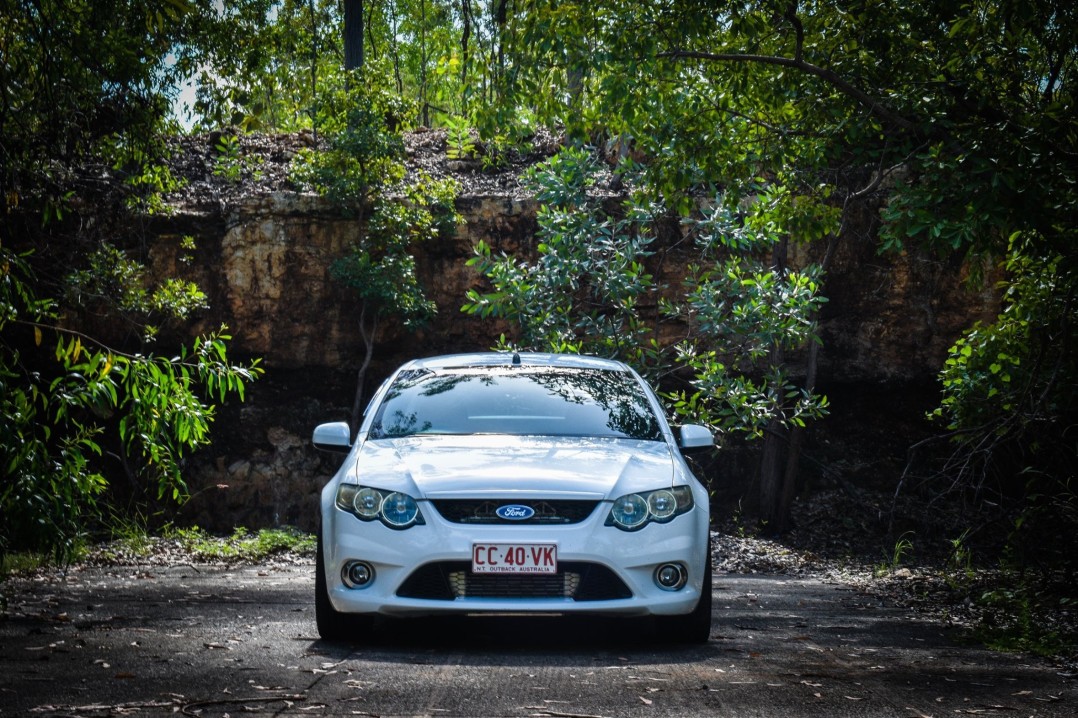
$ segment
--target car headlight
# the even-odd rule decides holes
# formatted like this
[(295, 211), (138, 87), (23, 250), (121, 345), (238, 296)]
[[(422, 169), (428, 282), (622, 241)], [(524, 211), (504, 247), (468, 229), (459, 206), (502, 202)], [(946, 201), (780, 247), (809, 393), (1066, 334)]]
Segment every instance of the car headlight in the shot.
[(686, 485), (671, 488), (625, 495), (615, 499), (605, 525), (628, 531), (634, 531), (642, 528), (652, 522), (664, 523), (691, 510), (694, 504), (691, 489)]
[(385, 525), (394, 529), (405, 529), (415, 525), (426, 524), (415, 499), (405, 493), (351, 484), (340, 484), (337, 489), (336, 500), (337, 507), (352, 514), (363, 521), (379, 520)]

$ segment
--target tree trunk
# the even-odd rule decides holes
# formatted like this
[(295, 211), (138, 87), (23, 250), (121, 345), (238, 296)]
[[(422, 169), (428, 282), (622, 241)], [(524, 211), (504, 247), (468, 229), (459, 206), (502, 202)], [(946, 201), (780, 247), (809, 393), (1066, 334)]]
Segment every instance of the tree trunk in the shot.
[(344, 42), (345, 70), (351, 70), (362, 68), (364, 64), (364, 0), (344, 0)]
[[(783, 492), (785, 457), (789, 435), (789, 430), (780, 411), (780, 415), (773, 417), (766, 427), (760, 467), (760, 517), (768, 532), (780, 532), (787, 520), (781, 513), (781, 508)], [(772, 270), (781, 277), (786, 277), (788, 240), (783, 238), (774, 248), (772, 263)], [(783, 347), (777, 343), (770, 349), (769, 366), (775, 367), (783, 364), (785, 360)]]
[[(800, 457), (805, 435), (805, 427), (794, 426), (790, 431), (785, 473), (776, 513), (778, 520), (776, 530), (783, 533), (790, 528), (790, 518), (800, 466)], [(814, 341), (810, 343), (806, 363), (804, 390), (811, 395), (815, 390), (818, 368), (819, 344)], [(820, 291), (844, 226), (840, 226), (838, 232), (829, 236), (824, 256), (820, 264)], [(816, 323), (818, 311), (812, 315), (812, 323)]]
[[(491, 7), (497, 29), (497, 38), (492, 41), (492, 52), (496, 52), (496, 61), (494, 65), (494, 71), (495, 81), (491, 83), (492, 89), (498, 87), (504, 74), (505, 62), (505, 37), (507, 21), (507, 8), (508, 0), (498, 0), (497, 4)], [(495, 99), (492, 93), (491, 102)]]
[(375, 4), (371, 3), (367, 8), (366, 15), (364, 21), (364, 27), (366, 32), (363, 56), (364, 63), (366, 55), (378, 58), (378, 50), (376, 44), (376, 36), (374, 31), (375, 23), (374, 25)]
[(318, 77), (317, 62), (319, 51), (319, 36), (316, 10), (314, 0), (309, 0), (308, 6), (311, 24), (311, 36), (312, 34), (310, 77), (311, 108), (309, 112), (316, 145), (318, 141), (317, 100)]
[(781, 509), (786, 451), (789, 438), (789, 430), (781, 416), (770, 421), (765, 432), (760, 468), (760, 517), (762, 527), (766, 533), (778, 533), (782, 531), (787, 519), (781, 515)]
[(349, 424), (351, 437), (354, 439), (362, 422), (365, 376), (372, 359), (375, 339), (378, 327), (378, 312), (369, 310), (366, 302), (364, 302), (360, 312), (359, 325), (361, 336), (365, 350), (363, 359), (357, 373), (356, 386)]
[(472, 22), (471, 13), (471, 0), (461, 0), (461, 12), (462, 22), (461, 47), (462, 56), (461, 69), (461, 79), (462, 86), (461, 108), (466, 117), (467, 111), (468, 83), (467, 81), (470, 56), (470, 40), (472, 32), (471, 26)]
[(420, 4), (420, 92), (421, 114), (421, 125), (424, 127), (430, 127), (429, 113), (430, 108), (427, 98), (427, 73), (428, 51), (426, 37), (426, 32), (427, 8), (426, 1), (422, 0)]
[[(790, 519), (800, 466), (800, 457), (805, 435), (805, 427), (794, 425), (789, 430), (789, 438), (786, 456), (786, 464), (775, 514), (775, 531), (781, 533), (792, 527)], [(805, 391), (811, 394), (814, 390), (818, 363), (818, 343), (812, 342), (809, 348), (806, 370)]]
[(389, 43), (391, 50), (395, 84), (398, 94), (403, 93), (403, 81), (401, 71), (401, 62), (400, 51), (397, 39), (399, 25), (398, 24), (395, 6), (391, 6), (390, 13), (390, 24), (391, 30)]

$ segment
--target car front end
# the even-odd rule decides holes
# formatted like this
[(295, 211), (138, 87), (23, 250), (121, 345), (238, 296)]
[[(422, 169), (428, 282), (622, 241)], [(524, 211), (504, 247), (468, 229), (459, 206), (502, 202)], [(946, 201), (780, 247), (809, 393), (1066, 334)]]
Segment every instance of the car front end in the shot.
[[(529, 473), (527, 456), (618, 454), (616, 447), (594, 442), (583, 450), (576, 442), (510, 437), (498, 447), (500, 469), (485, 462), (477, 466), (471, 488), (451, 487), (421, 491), (410, 476), (360, 476), (354, 464), (344, 477), (327, 485), (322, 498), (323, 532), (333, 539), (326, 542), (327, 577), (340, 576), (329, 592), (337, 611), (391, 615), (498, 612), (604, 612), (631, 615), (686, 613), (696, 604), (702, 586), (708, 528), (706, 493), (698, 484), (675, 484), (664, 444), (655, 445), (646, 464), (635, 446), (630, 469), (648, 474), (611, 480), (604, 491), (604, 477), (553, 478), (549, 468)], [(615, 519), (615, 501), (621, 499), (619, 515), (650, 511), (648, 501), (674, 503), (677, 516), (645, 517), (642, 525), (621, 525)], [(442, 450), (490, 459), (490, 442), (484, 439), (480, 448), (471, 437), (451, 440)], [(374, 502), (391, 507), (389, 520), (355, 504), (376, 497)], [(414, 502), (415, 520), (393, 502), (403, 495)], [(512, 479), (513, 489), (500, 488), (489, 477), (500, 472)], [(357, 571), (367, 578), (358, 581), (348, 575)], [(526, 552), (520, 562), (518, 547)]]
[[(484, 365), (474, 386), (439, 410), (422, 397), (423, 427), (415, 429), (416, 412), (403, 410), (401, 382), (387, 381), (377, 396), (343, 466), (322, 492), (318, 575), (324, 634), (338, 634), (346, 619), (458, 614), (603, 614), (628, 617), (656, 616), (695, 626), (691, 633), (699, 640), (705, 607), (710, 626), (709, 512), (707, 491), (690, 472), (664, 419), (637, 430), (645, 402), (648, 421), (660, 416), (656, 397), (630, 369), (612, 362), (571, 359), (569, 369), (537, 375), (543, 394), (541, 411), (531, 395), (507, 391), (521, 383), (515, 375), (492, 393), (485, 363), (500, 354), (404, 367), (431, 396), (443, 395), (461, 385), (459, 365)], [(573, 370), (581, 363), (587, 368), (621, 372), (641, 387), (640, 398), (620, 399), (615, 408), (617, 430), (585, 436), (564, 429), (564, 419), (583, 403)], [(457, 417), (443, 418), (444, 411), (461, 412), (479, 430), (459, 431)], [(388, 409), (379, 414), (380, 403), (394, 408), (395, 430), (378, 429), (378, 415), (386, 426)], [(550, 365), (552, 355), (525, 355), (526, 365)], [(569, 407), (553, 420), (549, 394)], [(324, 425), (315, 438), (329, 436), (335, 430)], [(612, 385), (592, 383), (603, 396)], [(493, 407), (503, 394), (510, 404)], [(342, 443), (338, 426), (332, 443)], [(478, 409), (464, 406), (481, 398)], [(538, 430), (555, 423), (558, 430)]]

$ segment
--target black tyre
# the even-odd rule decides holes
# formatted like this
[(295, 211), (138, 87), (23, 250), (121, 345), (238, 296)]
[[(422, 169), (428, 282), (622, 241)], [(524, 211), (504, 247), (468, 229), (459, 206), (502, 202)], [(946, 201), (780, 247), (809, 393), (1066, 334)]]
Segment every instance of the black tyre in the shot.
[(317, 630), (320, 637), (328, 641), (340, 641), (359, 642), (368, 640), (374, 624), (373, 616), (362, 614), (347, 614), (335, 610), (329, 600), (327, 578), (325, 569), (322, 533), (320, 527), (317, 534), (315, 589), (315, 609)]

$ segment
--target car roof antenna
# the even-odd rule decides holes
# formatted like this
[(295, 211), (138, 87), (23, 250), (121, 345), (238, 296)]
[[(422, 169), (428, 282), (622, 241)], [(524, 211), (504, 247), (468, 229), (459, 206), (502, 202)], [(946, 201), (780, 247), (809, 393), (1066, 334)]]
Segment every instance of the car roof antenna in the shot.
[(514, 351), (512, 358), (512, 366), (521, 366), (521, 358), (519, 352)]

